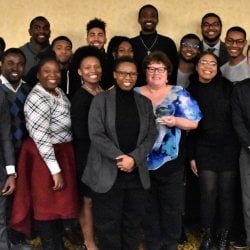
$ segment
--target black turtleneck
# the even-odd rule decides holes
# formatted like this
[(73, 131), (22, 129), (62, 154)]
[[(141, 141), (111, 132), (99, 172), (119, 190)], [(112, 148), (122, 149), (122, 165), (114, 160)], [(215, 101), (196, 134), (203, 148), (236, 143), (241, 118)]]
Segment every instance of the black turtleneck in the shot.
[[(134, 94), (133, 90), (129, 91), (122, 91), (117, 85), (116, 96), (116, 131), (119, 145), (121, 150), (124, 154), (128, 154), (134, 150), (137, 146), (138, 134), (139, 136), (140, 122), (139, 115), (135, 101)], [(141, 183), (139, 179), (138, 172), (138, 168), (135, 168), (133, 172), (127, 173), (119, 170), (117, 179), (114, 185), (115, 188), (128, 188), (128, 187), (132, 188), (141, 187)]]
[(121, 151), (127, 154), (134, 150), (135, 149), (137, 145), (137, 141), (139, 133), (139, 129), (140, 125), (139, 116), (137, 108), (134, 97), (134, 93), (133, 90), (129, 91), (124, 91), (117, 86), (116, 97), (116, 130), (119, 144)]

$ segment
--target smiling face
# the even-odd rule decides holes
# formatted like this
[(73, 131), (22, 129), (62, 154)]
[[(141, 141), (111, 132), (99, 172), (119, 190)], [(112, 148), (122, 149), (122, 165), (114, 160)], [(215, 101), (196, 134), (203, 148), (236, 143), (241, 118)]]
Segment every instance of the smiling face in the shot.
[(55, 89), (60, 83), (61, 77), (61, 75), (58, 63), (56, 61), (52, 60), (48, 60), (41, 66), (37, 74), (37, 77), (40, 83), (43, 87), (45, 89), (50, 91)]
[(201, 29), (203, 38), (208, 44), (212, 44), (216, 43), (219, 39), (221, 34), (222, 28), (222, 27), (217, 17), (211, 16), (204, 19), (202, 24), (201, 25)]
[(139, 18), (138, 16), (138, 21), (141, 26), (142, 33), (146, 34), (150, 34), (155, 32), (156, 31), (156, 27), (158, 23), (158, 15), (154, 8), (148, 7), (144, 8), (143, 8), (141, 12)]
[(90, 56), (85, 58), (81, 61), (80, 66), (78, 70), (78, 73), (81, 77), (85, 84), (89, 84), (93, 85), (95, 84), (99, 84), (102, 74), (102, 69), (100, 61), (99, 62), (98, 58)]
[(38, 44), (47, 44), (49, 41), (51, 31), (50, 30), (50, 26), (49, 22), (45, 20), (43, 21), (39, 20), (35, 20), (31, 27), (30, 26), (29, 33), (32, 38), (32, 40)]
[(211, 54), (205, 54), (205, 55), (201, 57), (196, 67), (196, 69), (198, 73), (199, 81), (203, 83), (208, 83), (217, 75), (218, 67), (218, 63), (215, 57)]
[(147, 84), (152, 86), (153, 87), (159, 87), (166, 84), (168, 81), (168, 71), (165, 65), (161, 62), (152, 62), (147, 66), (146, 73), (146, 80)]
[(229, 31), (225, 39), (225, 42), (229, 56), (232, 58), (240, 58), (244, 57), (243, 52), (244, 49), (247, 43), (246, 39), (243, 33), (242, 32), (234, 31)]
[(65, 40), (59, 40), (54, 43), (52, 48), (56, 55), (56, 57), (59, 63), (62, 64), (68, 64), (71, 58), (72, 54), (72, 48), (70, 42), (69, 42)]
[(96, 27), (91, 29), (90, 29), (87, 35), (86, 42), (87, 40), (88, 45), (90, 45), (98, 48), (99, 49), (103, 49), (107, 39), (106, 40), (106, 35), (104, 31), (100, 28)]
[(23, 77), (25, 65), (25, 61), (24, 57), (20, 54), (15, 53), (11, 53), (7, 55), (6, 56), (2, 62), (1, 68), (3, 76), (9, 81), (9, 83), (13, 85), (14, 88), (16, 84), (17, 85), (18, 85), (22, 77)]
[(125, 56), (133, 58), (134, 55), (132, 46), (128, 41), (125, 41), (121, 42), (117, 49), (116, 58), (119, 58)]
[(131, 90), (135, 85), (137, 78), (137, 69), (135, 64), (130, 62), (121, 62), (116, 69), (113, 74), (114, 78), (115, 79), (117, 84), (122, 90), (127, 91)]
[(199, 44), (200, 44), (199, 40), (193, 39), (186, 38), (188, 39), (184, 39), (180, 47), (180, 54), (183, 59), (188, 62), (193, 60), (199, 53)]

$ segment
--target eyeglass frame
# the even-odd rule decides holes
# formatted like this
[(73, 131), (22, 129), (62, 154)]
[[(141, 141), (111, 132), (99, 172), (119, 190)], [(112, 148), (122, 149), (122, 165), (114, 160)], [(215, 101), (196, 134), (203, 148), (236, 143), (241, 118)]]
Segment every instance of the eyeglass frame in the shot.
[(183, 47), (197, 49), (197, 51), (200, 47), (200, 45), (198, 44), (193, 44), (189, 42), (182, 42), (181, 45)]
[(216, 28), (221, 27), (221, 24), (217, 21), (212, 23), (205, 22), (200, 25), (205, 28), (211, 28), (209, 27)]
[(137, 72), (128, 72), (116, 70), (115, 72), (122, 78), (126, 78), (128, 76), (131, 78), (135, 78), (139, 75), (138, 74)]
[(161, 74), (165, 73), (168, 69), (166, 68), (168, 67), (153, 67), (147, 66), (146, 68), (149, 73), (152, 74), (156, 72), (160, 73)]
[(204, 66), (209, 65), (207, 66), (216, 67), (218, 66), (218, 63), (214, 61), (210, 61), (203, 59), (201, 59), (197, 62)]
[(233, 45), (235, 42), (237, 46), (241, 45), (245, 45), (244, 44), (246, 41), (246, 39), (238, 39), (226, 38), (225, 41), (225, 43), (229, 43), (227, 44), (232, 45)]

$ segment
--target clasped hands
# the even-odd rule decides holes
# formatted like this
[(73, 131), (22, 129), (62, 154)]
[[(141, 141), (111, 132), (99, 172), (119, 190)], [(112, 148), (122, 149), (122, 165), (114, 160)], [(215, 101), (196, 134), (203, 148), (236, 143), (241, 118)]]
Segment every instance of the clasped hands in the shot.
[(115, 158), (117, 162), (117, 164), (116, 164), (119, 170), (120, 169), (122, 171), (127, 172), (129, 173), (133, 171), (135, 166), (135, 162), (133, 158), (133, 157), (123, 154), (124, 155), (121, 155)]

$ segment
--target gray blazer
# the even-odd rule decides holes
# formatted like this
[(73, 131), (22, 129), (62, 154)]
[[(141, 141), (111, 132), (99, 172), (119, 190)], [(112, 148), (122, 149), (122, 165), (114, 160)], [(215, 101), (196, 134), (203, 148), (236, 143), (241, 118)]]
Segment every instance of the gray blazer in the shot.
[[(111, 189), (117, 177), (118, 171), (115, 158), (123, 153), (119, 148), (115, 125), (116, 103), (115, 99), (116, 95), (116, 88), (112, 88), (112, 89), (97, 95), (92, 102), (89, 113), (89, 132), (91, 141), (91, 145), (86, 166), (82, 178), (82, 182), (89, 186), (94, 191), (100, 193), (105, 193)], [(147, 190), (150, 186), (150, 182), (146, 159), (147, 155), (151, 149), (155, 141), (157, 133), (155, 123), (151, 101), (145, 97), (137, 93), (134, 93), (136, 103), (138, 110), (140, 122), (140, 129), (136, 149), (128, 154), (134, 158), (139, 174), (142, 185)]]
[(6, 168), (4, 168), (8, 165), (15, 165), (14, 150), (13, 144), (12, 143), (11, 128), (10, 113), (9, 108), (5, 94), (1, 88), (0, 91), (0, 182), (2, 186), (5, 181), (7, 176)]

